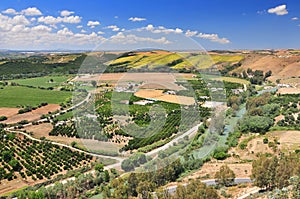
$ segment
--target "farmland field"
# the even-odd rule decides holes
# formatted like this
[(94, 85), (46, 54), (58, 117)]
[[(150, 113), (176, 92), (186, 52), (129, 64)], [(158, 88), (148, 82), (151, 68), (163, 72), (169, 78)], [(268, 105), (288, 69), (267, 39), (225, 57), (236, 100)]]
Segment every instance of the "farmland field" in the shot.
[(59, 104), (63, 102), (68, 98), (72, 96), (72, 92), (58, 91), (44, 90), (40, 89), (23, 87), (15, 86), (8, 86), (0, 90), (0, 96), (1, 100), (0, 103), (0, 107), (16, 107), (22, 105), (36, 106), (42, 103), (42, 102), (46, 102), (50, 104)]
[[(45, 77), (30, 78), (24, 79), (18, 79), (10, 81), (10, 82), (14, 82), (20, 85), (30, 86), (37, 87), (49, 88), (50, 87), (56, 87), (67, 81), (72, 76), (47, 76)], [(52, 82), (49, 80), (53, 80)]]
[(220, 80), (233, 83), (245, 84), (247, 85), (251, 83), (247, 80), (239, 78), (231, 77), (213, 77), (207, 76), (207, 78), (214, 80)]

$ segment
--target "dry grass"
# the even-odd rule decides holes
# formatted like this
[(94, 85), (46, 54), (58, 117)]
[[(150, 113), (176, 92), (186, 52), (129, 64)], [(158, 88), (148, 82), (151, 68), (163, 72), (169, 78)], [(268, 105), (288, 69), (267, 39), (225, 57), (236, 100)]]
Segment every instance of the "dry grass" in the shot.
[(9, 118), (10, 117), (18, 114), (19, 108), (0, 108), (0, 116), (5, 116)]
[(150, 99), (148, 98), (154, 99), (160, 101), (168, 102), (173, 103), (187, 105), (191, 105), (195, 103), (195, 102), (194, 98), (190, 97), (173, 95), (163, 94), (163, 90), (154, 90), (148, 89), (150, 90), (139, 90), (139, 91), (135, 93), (135, 96), (142, 98)]
[(300, 94), (300, 88), (280, 88), (277, 93), (284, 94)]
[(60, 106), (57, 104), (48, 104), (48, 105), (37, 109), (30, 112), (29, 112), (22, 114), (17, 114), (12, 116), (7, 119), (9, 120), (4, 121), (5, 123), (10, 124), (14, 124), (19, 122), (23, 120), (34, 121), (40, 119), (40, 117), (44, 114), (48, 114), (48, 112), (53, 112), (60, 109)]

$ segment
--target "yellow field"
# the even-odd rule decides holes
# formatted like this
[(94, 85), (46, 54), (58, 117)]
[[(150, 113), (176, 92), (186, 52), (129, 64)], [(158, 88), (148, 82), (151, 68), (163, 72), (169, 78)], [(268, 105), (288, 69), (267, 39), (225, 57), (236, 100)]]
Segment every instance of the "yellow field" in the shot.
[(213, 77), (210, 79), (215, 80), (220, 80), (228, 82), (243, 84), (248, 84), (246, 85), (250, 84), (250, 82), (246, 80), (238, 78), (232, 77)]
[(195, 102), (194, 98), (190, 97), (173, 95), (163, 94), (163, 90), (152, 90), (148, 89), (150, 90), (141, 90), (135, 93), (134, 95), (141, 98), (152, 99), (159, 101), (161, 101), (173, 103), (185, 105), (191, 105), (195, 103)]
[(179, 59), (183, 59), (183, 62), (179, 63), (171, 67), (174, 69), (178, 69), (189, 68), (194, 67), (199, 69), (203, 69), (211, 67), (214, 63), (228, 62), (233, 63), (238, 62), (244, 59), (244, 56), (240, 55), (216, 55), (202, 54), (180, 53), (175, 53), (164, 51), (155, 51), (151, 52), (138, 52), (132, 55), (125, 57), (121, 57), (109, 63), (112, 64), (118, 64), (122, 65), (123, 63), (127, 63), (130, 68), (135, 68), (135, 69), (144, 67), (153, 68), (161, 66), (165, 66)]
[(230, 62), (235, 63), (233, 62), (238, 62), (244, 59), (244, 56), (240, 55), (211, 55), (211, 57), (213, 61), (213, 62), (217, 63), (222, 62)]

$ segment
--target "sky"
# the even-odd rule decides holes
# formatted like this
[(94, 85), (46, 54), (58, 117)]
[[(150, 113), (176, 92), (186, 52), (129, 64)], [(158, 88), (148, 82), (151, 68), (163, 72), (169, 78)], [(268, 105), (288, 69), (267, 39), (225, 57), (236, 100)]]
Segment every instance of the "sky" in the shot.
[(209, 50), (220, 49), (228, 50), (245, 49), (275, 49), (300, 48), (300, 1), (294, 0), (173, 0), (68, 0), (0, 0), (0, 49), (21, 50), (117, 50), (142, 48), (181, 49), (205, 49)]

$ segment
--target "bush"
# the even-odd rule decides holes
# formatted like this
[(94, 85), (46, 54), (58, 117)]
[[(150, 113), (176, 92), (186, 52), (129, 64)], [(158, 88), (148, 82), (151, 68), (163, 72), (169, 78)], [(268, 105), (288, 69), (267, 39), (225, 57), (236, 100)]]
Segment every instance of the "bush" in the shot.
[(6, 116), (0, 116), (0, 121), (4, 121), (8, 119)]

